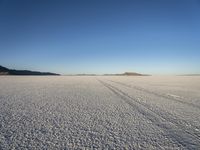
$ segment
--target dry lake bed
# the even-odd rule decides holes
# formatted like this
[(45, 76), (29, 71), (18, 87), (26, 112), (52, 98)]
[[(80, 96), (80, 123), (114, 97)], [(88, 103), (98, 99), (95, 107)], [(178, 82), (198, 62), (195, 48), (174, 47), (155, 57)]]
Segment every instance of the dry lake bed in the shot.
[(119, 76), (25, 76), (0, 76), (0, 149), (200, 149), (200, 77), (196, 76), (137, 76), (139, 77)]

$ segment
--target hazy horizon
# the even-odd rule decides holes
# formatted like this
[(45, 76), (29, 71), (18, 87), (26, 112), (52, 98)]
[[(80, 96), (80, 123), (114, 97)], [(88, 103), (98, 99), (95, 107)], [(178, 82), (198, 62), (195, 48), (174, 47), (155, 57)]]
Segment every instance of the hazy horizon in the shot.
[(29, 0), (31, 1), (21, 0), (17, 1), (11, 0), (0, 0), (0, 65), (13, 69), (24, 69), (48, 72), (54, 72), (62, 74), (80, 74), (82, 73), (95, 74), (133, 72), (148, 74), (161, 74), (165, 75), (190, 74), (200, 74), (200, 63), (199, 59), (200, 53), (200, 3), (198, 0), (188, 1), (190, 0), (164, 1), (157, 0), (149, 1), (145, 0), (139, 1), (122, 1), (118, 0), (104, 1), (95, 1), (89, 0), (83, 1), (79, 0), (75, 1), (59, 1), (51, 0), (47, 1)]

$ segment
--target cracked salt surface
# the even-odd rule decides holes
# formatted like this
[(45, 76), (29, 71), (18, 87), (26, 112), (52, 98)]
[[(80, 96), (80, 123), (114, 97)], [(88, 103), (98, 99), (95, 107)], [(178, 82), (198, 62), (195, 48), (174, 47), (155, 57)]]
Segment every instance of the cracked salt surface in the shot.
[[(0, 149), (200, 149), (200, 95), (198, 91), (200, 90), (200, 77), (143, 77), (105, 77), (101, 76), (93, 77), (72, 77), (63, 76), (57, 77), (5, 76), (0, 76)], [(178, 95), (179, 97), (171, 95)]]

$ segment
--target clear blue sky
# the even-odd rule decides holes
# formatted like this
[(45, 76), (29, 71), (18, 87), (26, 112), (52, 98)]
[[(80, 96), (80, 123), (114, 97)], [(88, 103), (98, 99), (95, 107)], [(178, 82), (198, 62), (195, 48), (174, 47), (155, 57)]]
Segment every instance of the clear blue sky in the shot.
[(0, 65), (17, 69), (26, 69), (57, 72), (65, 74), (70, 73), (118, 73), (126, 71), (133, 71), (152, 74), (171, 74), (194, 73), (200, 73), (200, 0), (0, 0)]

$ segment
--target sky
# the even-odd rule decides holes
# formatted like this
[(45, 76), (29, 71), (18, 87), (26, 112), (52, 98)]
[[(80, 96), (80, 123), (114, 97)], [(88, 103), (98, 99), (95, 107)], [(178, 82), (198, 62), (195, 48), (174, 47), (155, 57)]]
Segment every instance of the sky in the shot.
[(24, 69), (55, 72), (63, 74), (90, 73), (104, 74), (105, 73), (121, 73), (126, 71), (130, 71), (151, 74), (185, 74), (200, 73), (200, 0), (0, 0), (0, 65), (11, 68), (18, 69)]

